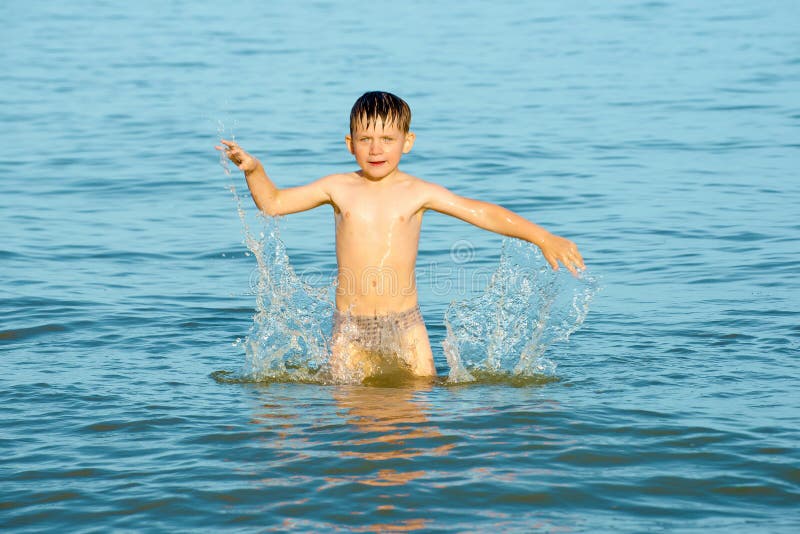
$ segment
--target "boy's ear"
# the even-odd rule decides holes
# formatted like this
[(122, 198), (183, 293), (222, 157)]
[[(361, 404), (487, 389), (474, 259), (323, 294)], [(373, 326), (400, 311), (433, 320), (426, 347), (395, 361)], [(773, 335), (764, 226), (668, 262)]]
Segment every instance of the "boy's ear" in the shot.
[(353, 148), (353, 144), (351, 135), (346, 135), (345, 138), (345, 142), (349, 152), (352, 154), (354, 154)]
[(413, 147), (416, 136), (413, 132), (409, 132), (405, 134), (405, 139), (403, 149), (403, 153), (409, 153), (412, 147)]

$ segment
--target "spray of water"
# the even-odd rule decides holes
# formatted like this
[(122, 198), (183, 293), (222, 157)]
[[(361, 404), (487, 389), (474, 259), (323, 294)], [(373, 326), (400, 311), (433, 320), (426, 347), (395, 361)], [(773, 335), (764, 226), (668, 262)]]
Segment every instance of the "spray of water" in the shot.
[(290, 262), (278, 230), (278, 219), (259, 215), (259, 222), (264, 226), (257, 239), (251, 231), (236, 187), (231, 184), (230, 189), (236, 201), (238, 213), (244, 227), (245, 243), (256, 259), (257, 267), (256, 276), (251, 280), (256, 299), (256, 310), (250, 330), (243, 344), (246, 356), (242, 377), (249, 381), (263, 382), (268, 381), (319, 382), (324, 381), (324, 372), (329, 353), (327, 333), (330, 329), (330, 319), (333, 309), (328, 287), (317, 288), (305, 283), (295, 272)]
[(568, 340), (569, 336), (581, 326), (589, 310), (589, 304), (598, 289), (597, 280), (585, 273), (576, 279), (564, 270), (554, 271), (546, 264), (535, 246), (519, 240), (506, 239), (503, 244), (500, 263), (482, 294), (474, 298), (451, 303), (445, 314), (447, 336), (444, 342), (444, 350), (450, 369), (448, 380), (453, 383), (474, 381), (478, 377), (553, 375), (557, 364), (544, 356), (546, 350), (556, 342)]

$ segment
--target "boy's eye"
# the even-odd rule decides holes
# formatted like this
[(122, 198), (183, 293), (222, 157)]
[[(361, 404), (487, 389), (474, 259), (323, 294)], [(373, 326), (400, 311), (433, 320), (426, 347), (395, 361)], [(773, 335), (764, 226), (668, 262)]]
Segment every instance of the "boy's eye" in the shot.
[(390, 137), (384, 137), (382, 138), (383, 142), (388, 143), (393, 141), (394, 139)]

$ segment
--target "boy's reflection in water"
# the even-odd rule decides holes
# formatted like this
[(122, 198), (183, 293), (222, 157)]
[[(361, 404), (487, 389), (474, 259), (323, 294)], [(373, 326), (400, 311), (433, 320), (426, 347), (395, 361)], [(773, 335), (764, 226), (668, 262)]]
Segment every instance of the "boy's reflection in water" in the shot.
[[(385, 487), (385, 491), (368, 498), (377, 506), (366, 513), (385, 517), (389, 522), (369, 525), (366, 529), (380, 531), (409, 531), (425, 528), (429, 520), (412, 516), (425, 509), (412, 491), (395, 492), (391, 487), (399, 488), (415, 480), (426, 476), (427, 472), (414, 466), (431, 465), (432, 461), (423, 457), (446, 455), (455, 445), (435, 428), (430, 425), (424, 411), (427, 405), (419, 399), (420, 394), (432, 389), (432, 382), (424, 380), (414, 382), (413, 387), (385, 387), (343, 386), (335, 389), (332, 395), (341, 413), (354, 432), (351, 438), (333, 443), (341, 450), (341, 457), (365, 459), (364, 474), (326, 477), (327, 487), (356, 482), (373, 487)], [(405, 519), (391, 521), (399, 516)], [(422, 461), (414, 461), (418, 457), (422, 457)]]
[[(426, 414), (425, 394), (434, 387), (430, 379), (404, 379), (399, 381), (388, 379), (396, 387), (356, 386), (314, 387), (319, 396), (306, 394), (303, 412), (308, 415), (309, 404), (324, 409), (312, 422), (296, 408), (297, 396), (277, 393), (280, 386), (273, 386), (267, 403), (263, 399), (251, 422), (261, 426), (273, 434), (261, 442), (270, 449), (273, 462), (288, 465), (306, 465), (317, 458), (329, 466), (312, 473), (295, 472), (289, 485), (316, 486), (317, 494), (305, 493), (274, 504), (276, 510), (289, 515), (287, 529), (295, 521), (319, 511), (319, 503), (328, 501), (329, 495), (345, 492), (358, 504), (348, 528), (355, 531), (414, 531), (428, 528), (432, 520), (424, 497), (414, 490), (413, 481), (432, 475), (420, 467), (435, 465), (437, 458), (448, 454), (455, 445), (455, 438), (443, 434), (430, 423)], [(263, 480), (273, 487), (281, 482), (271, 477)], [(340, 458), (335, 468), (326, 460)], [(330, 407), (331, 399), (336, 410), (335, 414), (324, 408)], [(338, 511), (327, 511), (324, 516), (342, 513)], [(363, 520), (375, 521), (364, 525)]]
[(430, 390), (432, 386), (429, 382), (420, 382), (413, 388), (390, 388), (353, 386), (337, 388), (332, 395), (337, 405), (354, 429), (361, 433), (346, 442), (338, 442), (342, 445), (349, 444), (354, 450), (345, 451), (343, 455), (375, 461), (412, 458), (422, 455), (442, 455), (452, 448), (450, 444), (437, 444), (423, 441), (430, 438), (436, 439), (443, 437), (437, 428), (428, 425), (428, 420), (423, 410), (426, 406), (422, 401), (413, 399), (421, 392)]

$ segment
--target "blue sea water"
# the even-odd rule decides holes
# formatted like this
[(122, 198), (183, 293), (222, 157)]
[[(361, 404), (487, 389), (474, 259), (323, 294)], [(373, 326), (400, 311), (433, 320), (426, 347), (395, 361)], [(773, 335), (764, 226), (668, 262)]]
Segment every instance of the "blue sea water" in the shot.
[[(684, 1), (406, 2), (360, 4), (333, 2), (3, 2), (0, 59), (0, 480), (0, 527), (13, 531), (324, 531), (697, 532), (701, 531), (794, 532), (800, 527), (800, 306), (800, 179), (800, 4), (791, 0), (698, 2)], [(248, 365), (244, 341), (254, 323), (261, 274), (230, 187), (238, 189), (251, 236), (269, 235), (270, 223), (257, 219), (240, 176), (224, 174), (213, 146), (224, 131), (261, 158), (279, 185), (295, 185), (354, 165), (342, 142), (352, 101), (371, 88), (393, 91), (410, 102), (417, 141), (402, 168), (468, 196), (497, 202), (577, 242), (600, 288), (580, 329), (546, 347), (547, 372), (538, 380), (364, 386), (214, 380)], [(459, 303), (480, 302), (501, 261), (503, 239), (438, 214), (427, 214), (418, 262), (421, 302), (441, 375), (448, 375), (446, 318), (456, 322)], [(331, 213), (324, 207), (277, 222), (289, 262), (303, 283), (323, 288), (335, 267)], [(512, 343), (499, 361), (515, 360)]]

